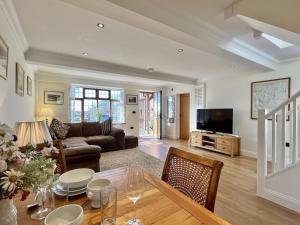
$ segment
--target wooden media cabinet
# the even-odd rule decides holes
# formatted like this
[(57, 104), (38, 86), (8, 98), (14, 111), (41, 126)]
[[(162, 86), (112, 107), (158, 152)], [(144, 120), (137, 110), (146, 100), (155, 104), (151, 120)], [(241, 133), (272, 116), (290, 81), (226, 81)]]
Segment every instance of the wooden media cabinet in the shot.
[(240, 154), (240, 137), (233, 136), (227, 135), (211, 134), (198, 131), (193, 131), (191, 132), (190, 141), (190, 145), (195, 147), (199, 147), (205, 149), (226, 154), (231, 156), (232, 157), (241, 155)]

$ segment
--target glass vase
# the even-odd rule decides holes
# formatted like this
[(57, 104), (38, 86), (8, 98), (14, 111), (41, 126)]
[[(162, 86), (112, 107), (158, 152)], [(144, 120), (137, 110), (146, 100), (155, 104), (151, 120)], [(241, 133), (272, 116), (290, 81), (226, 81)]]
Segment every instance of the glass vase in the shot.
[(3, 225), (17, 225), (17, 210), (14, 204), (12, 199), (4, 199), (0, 200), (0, 224)]

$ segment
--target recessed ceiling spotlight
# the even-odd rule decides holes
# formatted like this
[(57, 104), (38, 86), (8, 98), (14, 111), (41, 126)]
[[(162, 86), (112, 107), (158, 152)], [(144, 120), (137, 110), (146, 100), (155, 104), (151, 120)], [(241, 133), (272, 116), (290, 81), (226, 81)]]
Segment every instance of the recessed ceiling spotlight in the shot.
[(183, 52), (183, 49), (179, 49), (176, 51), (180, 52)]
[(82, 55), (87, 56), (89, 54), (87, 52), (83, 52)]
[(104, 28), (104, 24), (102, 23), (97, 23), (97, 27), (102, 28)]
[(147, 69), (147, 72), (152, 73), (155, 71), (153, 67), (152, 69), (151, 67)]

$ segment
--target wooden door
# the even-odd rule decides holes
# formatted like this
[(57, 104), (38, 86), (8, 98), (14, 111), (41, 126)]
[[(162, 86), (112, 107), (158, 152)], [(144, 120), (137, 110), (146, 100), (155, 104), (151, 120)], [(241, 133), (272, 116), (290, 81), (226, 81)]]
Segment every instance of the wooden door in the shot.
[(180, 139), (188, 140), (189, 138), (189, 125), (190, 103), (190, 95), (188, 94), (181, 94), (180, 97)]

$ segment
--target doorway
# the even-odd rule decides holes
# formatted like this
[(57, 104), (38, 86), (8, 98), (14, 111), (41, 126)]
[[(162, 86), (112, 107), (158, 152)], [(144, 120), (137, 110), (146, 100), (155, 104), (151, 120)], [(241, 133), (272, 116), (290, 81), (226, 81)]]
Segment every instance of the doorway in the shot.
[(161, 96), (162, 95), (161, 91), (157, 92), (140, 92), (139, 97), (139, 133), (140, 137), (147, 138), (157, 138), (161, 139), (161, 132), (162, 128), (161, 117), (162, 117), (161, 112), (162, 101)]
[(180, 139), (188, 140), (189, 138), (189, 133), (190, 127), (189, 129), (190, 119), (190, 94), (180, 94)]

